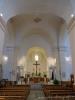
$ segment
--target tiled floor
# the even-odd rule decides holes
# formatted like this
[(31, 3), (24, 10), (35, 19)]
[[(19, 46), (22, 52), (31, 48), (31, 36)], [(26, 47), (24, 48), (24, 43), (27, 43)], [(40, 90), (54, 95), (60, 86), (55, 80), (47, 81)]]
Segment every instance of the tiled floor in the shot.
[(32, 84), (31, 87), (30, 93), (27, 100), (45, 100), (43, 99), (39, 99), (42, 98), (44, 97), (44, 95), (41, 84)]
[(29, 95), (27, 100), (46, 100), (41, 98), (45, 97), (44, 96), (44, 94), (42, 90), (31, 90), (30, 93), (30, 95)]

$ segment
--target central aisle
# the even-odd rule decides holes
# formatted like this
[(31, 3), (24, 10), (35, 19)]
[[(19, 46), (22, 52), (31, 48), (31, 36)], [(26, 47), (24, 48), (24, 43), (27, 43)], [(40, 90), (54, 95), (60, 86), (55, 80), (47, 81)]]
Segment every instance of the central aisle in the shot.
[(44, 98), (44, 95), (42, 90), (31, 90), (30, 93), (30, 95), (29, 95), (27, 100), (46, 100), (41, 98)]
[(43, 92), (41, 84), (35, 83), (37, 84), (32, 84), (31, 87), (30, 93), (27, 100), (44, 100), (46, 99), (41, 99), (45, 97)]

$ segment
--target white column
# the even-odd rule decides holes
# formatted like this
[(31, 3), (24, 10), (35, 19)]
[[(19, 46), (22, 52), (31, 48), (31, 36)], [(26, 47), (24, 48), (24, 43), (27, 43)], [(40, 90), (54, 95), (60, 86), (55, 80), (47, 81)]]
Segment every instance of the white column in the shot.
[(4, 43), (5, 33), (1, 27), (1, 22), (0, 25), (0, 79), (3, 78), (3, 71), (2, 66), (3, 68), (2, 64), (3, 56), (3, 49)]
[(2, 57), (3, 51), (4, 39), (4, 33), (2, 29), (0, 27), (0, 65), (2, 62)]
[(71, 47), (72, 59), (72, 72), (74, 75), (74, 82), (75, 80), (75, 18), (73, 18), (70, 23), (69, 26), (69, 31), (70, 41)]
[(11, 80), (10, 74), (13, 70), (14, 74), (12, 74), (13, 79), (15, 82), (16, 78), (16, 69), (17, 55), (18, 50), (17, 47), (14, 45), (16, 45), (15, 38), (16, 40), (15, 33), (13, 31), (12, 27), (10, 26), (8, 31), (6, 35), (5, 36), (4, 48), (3, 51), (4, 55), (8, 57), (8, 61), (7, 62), (3, 62), (3, 78), (7, 78), (7, 79)]

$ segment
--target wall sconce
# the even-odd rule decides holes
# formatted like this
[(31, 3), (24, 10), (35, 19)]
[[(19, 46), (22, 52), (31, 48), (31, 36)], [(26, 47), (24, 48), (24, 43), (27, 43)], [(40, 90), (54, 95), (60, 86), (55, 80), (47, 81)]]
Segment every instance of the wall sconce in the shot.
[(8, 57), (7, 56), (3, 56), (3, 59), (6, 63), (8, 61)]

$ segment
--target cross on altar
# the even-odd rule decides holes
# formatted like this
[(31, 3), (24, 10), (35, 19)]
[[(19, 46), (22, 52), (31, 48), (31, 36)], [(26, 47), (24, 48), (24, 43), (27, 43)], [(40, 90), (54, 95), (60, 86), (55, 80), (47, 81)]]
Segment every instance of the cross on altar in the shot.
[(37, 75), (37, 66), (41, 64), (38, 64), (37, 60), (36, 63), (32, 64), (36, 66), (36, 77)]

